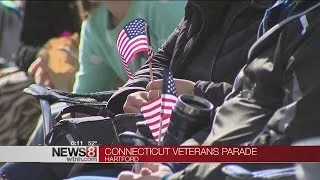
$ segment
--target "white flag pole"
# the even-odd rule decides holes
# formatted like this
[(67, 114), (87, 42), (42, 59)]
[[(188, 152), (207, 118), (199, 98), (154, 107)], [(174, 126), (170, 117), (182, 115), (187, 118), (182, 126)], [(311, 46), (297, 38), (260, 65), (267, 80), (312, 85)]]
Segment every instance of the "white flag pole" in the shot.
[(160, 109), (161, 107), (160, 116), (160, 124), (159, 129), (158, 144), (159, 146), (162, 145), (161, 141), (162, 127), (163, 115), (162, 117), (163, 111), (163, 97), (162, 96), (163, 96), (161, 93), (161, 106)]
[(148, 42), (147, 40), (148, 45), (147, 45), (149, 49), (147, 53), (148, 58), (147, 62), (149, 62), (149, 70), (151, 82), (154, 80), (152, 67), (152, 63), (153, 55), (149, 56), (149, 51), (152, 51), (152, 48), (150, 42), (149, 29), (147, 23), (145, 23), (146, 37), (147, 35)]

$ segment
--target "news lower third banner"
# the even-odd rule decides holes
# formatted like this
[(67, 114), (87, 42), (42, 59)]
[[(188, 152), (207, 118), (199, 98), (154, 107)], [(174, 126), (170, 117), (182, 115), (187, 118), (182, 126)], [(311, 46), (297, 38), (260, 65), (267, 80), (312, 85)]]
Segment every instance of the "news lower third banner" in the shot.
[(178, 162), (182, 163), (205, 162), (232, 162), (251, 163), (255, 162), (259, 163), (268, 162), (320, 162), (320, 146), (289, 146), (285, 147), (281, 146), (264, 146), (250, 147), (244, 146), (230, 147), (192, 146), (137, 146), (0, 146), (0, 162), (41, 162), (64, 163), (124, 163), (147, 162)]

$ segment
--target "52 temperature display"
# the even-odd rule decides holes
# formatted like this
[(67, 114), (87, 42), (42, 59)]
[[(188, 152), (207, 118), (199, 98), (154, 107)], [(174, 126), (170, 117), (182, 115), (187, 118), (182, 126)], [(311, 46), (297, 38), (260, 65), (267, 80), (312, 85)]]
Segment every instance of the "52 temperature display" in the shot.
[(93, 146), (97, 145), (97, 141), (88, 141), (88, 146)]

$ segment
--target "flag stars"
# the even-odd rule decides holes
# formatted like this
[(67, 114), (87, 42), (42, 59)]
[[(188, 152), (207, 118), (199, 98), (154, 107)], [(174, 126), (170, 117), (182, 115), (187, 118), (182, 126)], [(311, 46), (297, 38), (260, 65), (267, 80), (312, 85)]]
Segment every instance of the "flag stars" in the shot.
[(146, 35), (146, 30), (145, 26), (146, 24), (144, 20), (138, 19), (140, 20), (136, 20), (133, 22), (129, 23), (129, 25), (125, 27), (125, 30), (128, 32), (129, 38), (133, 38), (139, 35)]

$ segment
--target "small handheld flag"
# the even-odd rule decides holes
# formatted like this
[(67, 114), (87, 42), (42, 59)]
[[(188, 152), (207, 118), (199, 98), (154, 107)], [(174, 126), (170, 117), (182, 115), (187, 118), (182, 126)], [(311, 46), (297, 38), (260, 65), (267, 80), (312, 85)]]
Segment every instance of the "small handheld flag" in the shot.
[(147, 122), (154, 138), (160, 145), (162, 140), (169, 125), (170, 119), (172, 112), (173, 108), (175, 105), (177, 101), (177, 94), (173, 78), (171, 72), (167, 71), (164, 72), (163, 83), (162, 93), (161, 97), (154, 101), (150, 102), (149, 102), (141, 107), (141, 111), (144, 117), (144, 118)]
[(117, 46), (118, 53), (122, 59), (122, 63), (126, 72), (130, 79), (133, 79), (133, 76), (128, 65), (133, 59), (135, 55), (136, 55), (141, 52), (148, 52), (149, 48), (148, 43), (148, 39), (146, 29), (146, 25), (145, 27), (146, 21), (140, 17), (129, 22), (120, 32), (118, 36), (116, 44)]

